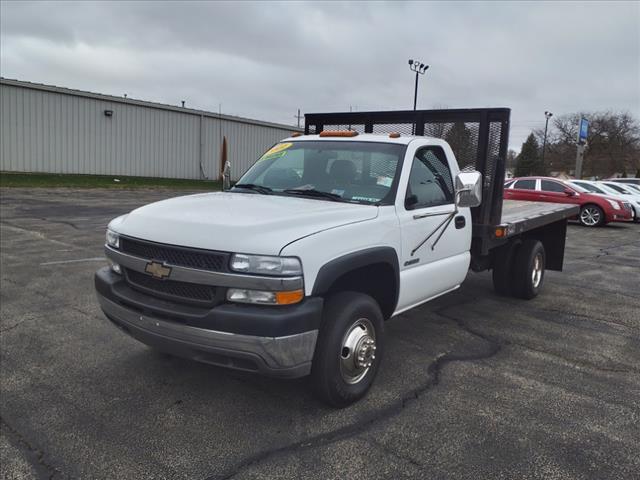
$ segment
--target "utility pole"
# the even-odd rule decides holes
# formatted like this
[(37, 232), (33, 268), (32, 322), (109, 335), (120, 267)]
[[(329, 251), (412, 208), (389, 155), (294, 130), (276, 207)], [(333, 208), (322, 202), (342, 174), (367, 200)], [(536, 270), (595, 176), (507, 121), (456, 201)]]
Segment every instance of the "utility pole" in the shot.
[(574, 176), (578, 180), (582, 178), (582, 170), (585, 145), (578, 144), (577, 148), (576, 163), (575, 171)]
[(300, 128), (300, 120), (305, 116), (300, 114), (300, 109), (297, 110), (297, 115), (294, 115), (294, 118), (297, 118), (297, 127)]
[(544, 112), (546, 119), (545, 126), (545, 130), (543, 143), (542, 156), (542, 169), (545, 170), (545, 157), (546, 145), (547, 137), (548, 125), (549, 119), (553, 116), (553, 112), (546, 111)]

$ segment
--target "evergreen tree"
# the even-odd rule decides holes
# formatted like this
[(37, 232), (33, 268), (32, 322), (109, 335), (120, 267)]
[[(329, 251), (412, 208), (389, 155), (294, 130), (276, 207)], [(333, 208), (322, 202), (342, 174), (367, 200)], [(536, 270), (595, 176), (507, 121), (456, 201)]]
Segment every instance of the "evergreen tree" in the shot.
[(466, 127), (464, 123), (460, 122), (457, 122), (448, 130), (444, 138), (452, 149), (461, 168), (468, 165), (475, 165), (476, 160), (474, 147), (470, 129)]
[(536, 175), (542, 174), (542, 169), (540, 164), (541, 160), (539, 153), (539, 146), (533, 133), (531, 133), (527, 139), (522, 145), (521, 151), (517, 158), (517, 162), (515, 176), (518, 177)]

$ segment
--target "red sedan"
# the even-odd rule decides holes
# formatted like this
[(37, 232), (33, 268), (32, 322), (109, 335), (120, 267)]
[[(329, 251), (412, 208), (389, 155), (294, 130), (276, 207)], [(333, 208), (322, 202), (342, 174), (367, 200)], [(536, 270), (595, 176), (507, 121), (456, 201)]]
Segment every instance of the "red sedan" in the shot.
[(610, 222), (628, 222), (633, 221), (633, 212), (632, 207), (628, 202), (609, 197), (593, 194), (553, 178), (541, 177), (522, 177), (509, 180), (504, 186), (504, 198), (511, 200), (522, 200), (558, 203), (567, 203), (580, 205), (581, 209), (578, 219), (583, 225), (591, 227), (600, 226)]

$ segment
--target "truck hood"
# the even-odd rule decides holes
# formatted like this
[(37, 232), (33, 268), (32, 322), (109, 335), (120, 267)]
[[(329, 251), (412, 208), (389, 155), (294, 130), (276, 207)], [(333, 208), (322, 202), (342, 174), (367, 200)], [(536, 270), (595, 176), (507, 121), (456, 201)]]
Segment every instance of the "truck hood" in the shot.
[(146, 205), (116, 219), (110, 224), (110, 228), (120, 234), (161, 243), (215, 250), (272, 255), (277, 255), (284, 246), (300, 238), (331, 228), (375, 218), (379, 212), (376, 206), (343, 203), (321, 200), (245, 193), (215, 192), (178, 197)]

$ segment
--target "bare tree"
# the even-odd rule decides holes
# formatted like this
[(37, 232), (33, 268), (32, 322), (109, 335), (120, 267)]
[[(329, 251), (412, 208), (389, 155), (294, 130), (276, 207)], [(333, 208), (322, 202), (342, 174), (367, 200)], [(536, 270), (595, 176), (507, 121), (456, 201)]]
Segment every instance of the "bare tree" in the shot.
[[(640, 167), (640, 124), (632, 115), (626, 112), (619, 113), (611, 112), (581, 112), (555, 117), (547, 136), (547, 148), (545, 156), (545, 170), (550, 171), (573, 171), (575, 160), (578, 130), (581, 117), (587, 118), (590, 124), (587, 147), (585, 151), (583, 172), (583, 176), (592, 176), (605, 177), (618, 173), (635, 173)], [(533, 132), (541, 145), (544, 134), (544, 130), (540, 129)]]

